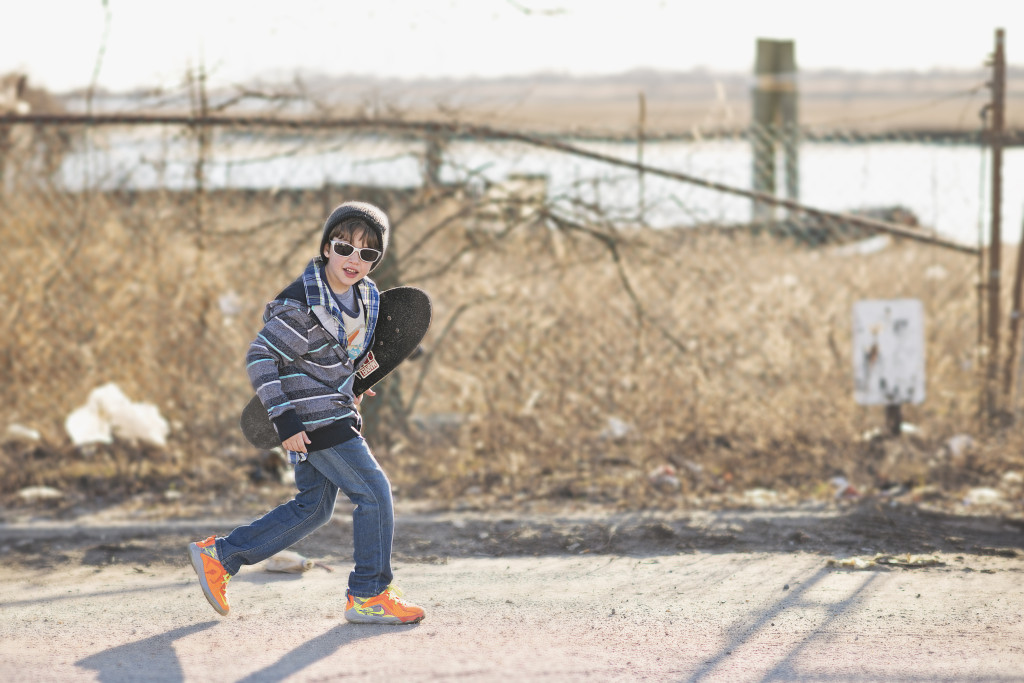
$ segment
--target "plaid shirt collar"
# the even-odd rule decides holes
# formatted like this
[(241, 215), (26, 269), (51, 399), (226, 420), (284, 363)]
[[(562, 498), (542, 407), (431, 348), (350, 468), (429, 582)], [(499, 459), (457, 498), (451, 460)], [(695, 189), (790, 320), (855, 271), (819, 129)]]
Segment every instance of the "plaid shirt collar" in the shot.
[[(328, 285), (322, 262), (314, 257), (307, 266), (302, 277), (307, 303), (312, 308), (318, 306), (326, 307), (331, 313), (341, 326), (343, 320), (341, 310), (337, 305)], [(375, 283), (367, 276), (355, 284), (356, 295), (366, 316), (366, 335), (367, 343), (365, 348), (369, 350), (379, 311), (379, 291)], [(345, 344), (343, 333), (340, 340)]]

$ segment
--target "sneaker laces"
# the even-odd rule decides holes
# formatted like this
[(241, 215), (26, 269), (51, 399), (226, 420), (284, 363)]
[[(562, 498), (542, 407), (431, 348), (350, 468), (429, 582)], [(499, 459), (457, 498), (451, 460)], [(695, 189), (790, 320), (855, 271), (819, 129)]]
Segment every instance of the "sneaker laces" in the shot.
[(220, 595), (220, 597), (226, 600), (226, 592), (227, 584), (232, 577), (233, 576), (224, 572), (223, 579), (219, 585), (218, 588)]
[(405, 605), (409, 606), (411, 604), (402, 599), (404, 596), (404, 592), (398, 587), (393, 585), (389, 585), (385, 590), (395, 602)]

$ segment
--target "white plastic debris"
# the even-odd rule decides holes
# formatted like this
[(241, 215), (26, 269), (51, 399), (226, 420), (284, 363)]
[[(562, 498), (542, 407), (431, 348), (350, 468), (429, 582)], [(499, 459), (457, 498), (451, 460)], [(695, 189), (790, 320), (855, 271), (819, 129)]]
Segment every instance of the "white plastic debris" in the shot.
[(860, 570), (868, 569), (876, 565), (875, 564), (874, 560), (867, 560), (856, 557), (850, 557), (852, 558), (834, 559), (829, 559), (826, 564), (831, 567), (844, 568), (850, 568)]
[(18, 424), (10, 424), (6, 429), (2, 440), (7, 443), (11, 442), (32, 443), (41, 441), (41, 434), (37, 430)]
[(987, 487), (977, 487), (969, 490), (963, 501), (965, 505), (993, 505), (1002, 503), (1004, 499), (1002, 493), (995, 489)]
[(883, 432), (880, 428), (876, 427), (862, 433), (861, 438), (862, 442), (870, 442), (877, 438), (882, 438)]
[(840, 256), (870, 255), (885, 250), (891, 243), (891, 238), (887, 235), (878, 235), (869, 238), (835, 248), (834, 252)]
[(853, 557), (838, 559), (829, 559), (826, 564), (831, 567), (863, 570), (878, 567), (895, 567), (907, 569), (930, 567), (940, 567), (946, 564), (936, 557), (913, 555), (907, 553), (902, 555), (877, 554), (870, 558)]
[(92, 390), (85, 405), (72, 412), (65, 421), (65, 428), (73, 443), (78, 446), (100, 443), (112, 443), (114, 438), (132, 442), (138, 442), (165, 448), (169, 427), (168, 422), (161, 416), (157, 407), (151, 404), (132, 402), (115, 383), (109, 383)]
[(672, 492), (681, 490), (681, 482), (677, 475), (677, 470), (673, 465), (666, 463), (651, 470), (648, 474), (648, 480), (654, 487), (666, 492)]
[(232, 290), (221, 295), (218, 299), (218, 306), (223, 316), (228, 319), (238, 316), (242, 311), (242, 301), (240, 297), (236, 292)]
[(617, 441), (625, 438), (633, 432), (633, 427), (625, 421), (615, 417), (608, 417), (606, 426), (599, 435), (599, 439)]
[(43, 486), (34, 486), (21, 489), (18, 493), (19, 497), (25, 501), (31, 503), (43, 500), (50, 500), (62, 498), (64, 494), (59, 490), (51, 487)]
[(962, 456), (974, 446), (974, 438), (967, 434), (958, 434), (951, 437), (945, 442), (945, 446), (952, 458), (958, 458)]
[(312, 569), (315, 564), (313, 560), (306, 558), (295, 552), (286, 550), (278, 553), (265, 561), (264, 565), (264, 569), (269, 572), (288, 573), (301, 573)]
[(84, 446), (99, 443), (112, 443), (113, 439), (111, 424), (94, 410), (87, 405), (74, 411), (66, 418), (65, 429), (75, 446)]
[(1001, 477), (1000, 486), (1012, 492), (1021, 489), (1024, 485), (1024, 477), (1018, 471), (1008, 471)]
[(761, 488), (747, 489), (743, 493), (743, 501), (748, 504), (754, 507), (765, 507), (777, 504), (779, 500), (779, 493), (773, 490)]
[(857, 498), (861, 495), (858, 489), (853, 485), (843, 476), (837, 476), (832, 478), (829, 482), (833, 488), (834, 496), (837, 499), (843, 499), (847, 500)]

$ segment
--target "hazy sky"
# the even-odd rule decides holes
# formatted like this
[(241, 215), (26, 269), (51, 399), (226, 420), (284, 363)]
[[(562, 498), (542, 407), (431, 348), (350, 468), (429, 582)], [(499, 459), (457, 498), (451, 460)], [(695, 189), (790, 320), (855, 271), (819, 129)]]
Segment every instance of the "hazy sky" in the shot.
[(190, 66), (205, 64), (214, 85), (244, 81), (252, 77), (287, 78), (297, 71), (405, 77), (527, 74), (543, 70), (577, 74), (616, 73), (640, 66), (675, 71), (704, 66), (713, 70), (750, 72), (757, 37), (795, 40), (799, 69), (834, 67), (850, 70), (979, 68), (993, 49), (995, 28), (1006, 28), (1008, 62), (1024, 64), (1024, 0), (975, 0), (947, 3), (930, 0), (860, 0), (840, 3), (827, 0), (352, 0), (179, 0), (172, 2), (117, 0), (4, 0), (0, 37), (0, 71), (25, 70), (34, 82), (58, 91), (90, 84), (102, 45), (105, 49), (98, 73), (97, 85), (116, 90), (134, 87), (175, 87)]

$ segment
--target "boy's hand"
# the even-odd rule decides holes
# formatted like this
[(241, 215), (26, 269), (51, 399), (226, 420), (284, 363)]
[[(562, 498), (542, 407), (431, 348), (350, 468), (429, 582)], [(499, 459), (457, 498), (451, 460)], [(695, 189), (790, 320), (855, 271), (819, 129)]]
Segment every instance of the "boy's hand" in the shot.
[(354, 405), (358, 408), (362, 401), (364, 396), (375, 396), (376, 392), (371, 389), (367, 389), (364, 393), (359, 396), (355, 397)]
[(287, 450), (296, 452), (307, 453), (306, 444), (312, 443), (305, 431), (303, 431), (296, 434), (282, 442), (282, 446)]

